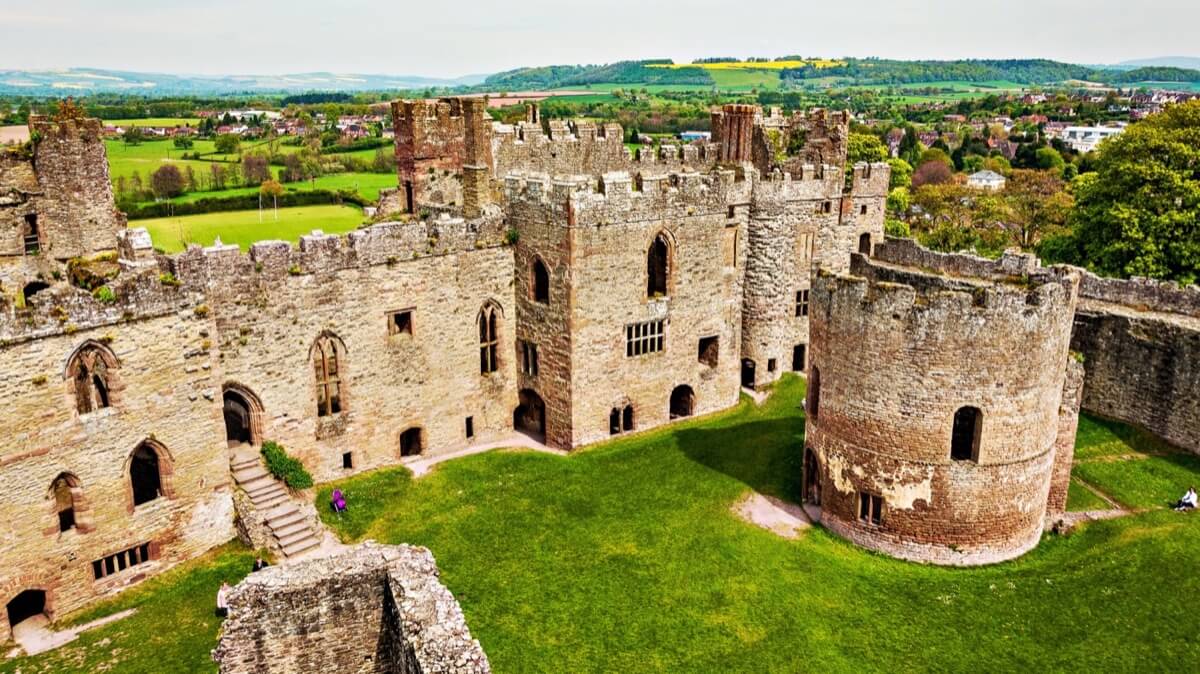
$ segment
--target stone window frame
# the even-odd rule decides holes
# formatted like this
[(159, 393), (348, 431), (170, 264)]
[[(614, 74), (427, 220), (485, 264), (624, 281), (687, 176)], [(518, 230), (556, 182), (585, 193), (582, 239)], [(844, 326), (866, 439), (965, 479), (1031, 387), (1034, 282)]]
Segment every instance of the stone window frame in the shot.
[(618, 403), (610, 410), (609, 419), (609, 434), (613, 436), (634, 431), (636, 430), (635, 419), (636, 412), (632, 403), (626, 400)]
[(871, 527), (882, 527), (886, 510), (886, 500), (881, 494), (865, 491), (859, 491), (856, 505), (857, 519), (860, 524)]
[(532, 377), (538, 376), (539, 372), (539, 363), (538, 344), (526, 340), (519, 340), (519, 360), (522, 374)]
[(810, 354), (810, 372), (806, 400), (806, 416), (813, 421), (817, 420), (819, 416), (821, 380), (820, 370), (818, 366), (812, 362)]
[(480, 375), (487, 376), (499, 371), (501, 362), (500, 357), (500, 338), (502, 326), (503, 313), (502, 306), (490, 299), (484, 302), (476, 319), (476, 325), (478, 342)]
[[(669, 298), (675, 289), (675, 271), (677, 267), (677, 246), (674, 235), (668, 229), (664, 228), (656, 231), (645, 248), (645, 273), (644, 277), (647, 301)], [(655, 248), (661, 242), (665, 250), (663, 264), (662, 283), (661, 287), (654, 282), (651, 272)]]
[(698, 362), (710, 368), (716, 368), (720, 360), (720, 335), (709, 335), (698, 338), (697, 347), (697, 354)]
[(414, 336), (414, 319), (415, 307), (407, 307), (402, 309), (387, 312), (387, 327), (389, 337), (403, 335)]
[[(99, 582), (103, 580), (158, 559), (159, 551), (157, 544), (153, 541), (147, 541), (103, 556), (91, 562), (93, 582)], [(122, 560), (126, 563), (124, 567), (120, 566)]]
[[(349, 408), (346, 383), (349, 378), (347, 370), (347, 351), (344, 341), (331, 331), (327, 330), (321, 332), (311, 345), (309, 351), (309, 360), (314, 376), (314, 400), (318, 418), (337, 418), (347, 413)], [(336, 402), (331, 394), (331, 386), (336, 395)], [(329, 374), (331, 362), (333, 366), (333, 373)]]
[(249, 428), (252, 446), (258, 447), (263, 443), (265, 410), (262, 402), (258, 395), (249, 387), (235, 381), (226, 381), (222, 386), (222, 400), (227, 393), (232, 393), (243, 399), (249, 412)]
[(796, 291), (795, 302), (795, 317), (799, 318), (808, 317), (810, 312), (810, 289), (801, 289)]
[(551, 281), (552, 275), (549, 265), (538, 255), (534, 254), (529, 265), (529, 289), (528, 296), (531, 302), (547, 306), (550, 302), (552, 285)]
[(666, 325), (666, 319), (657, 319), (649, 321), (627, 324), (625, 330), (626, 357), (636, 357), (665, 351)]
[[(152, 437), (148, 437), (134, 445), (127, 455), (123, 467), (122, 472), (127, 504), (127, 511), (131, 514), (143, 507), (149, 506), (162, 500), (173, 500), (175, 496), (173, 477), (174, 458), (166, 446)], [(159, 495), (155, 498), (140, 504), (135, 504), (131, 470), (134, 454), (143, 446), (156, 453), (159, 476)]]
[(43, 230), (38, 221), (38, 215), (35, 211), (23, 215), (21, 223), (21, 228), (23, 249), (23, 255), (27, 256), (34, 255), (39, 255), (44, 247), (42, 239)]
[[(74, 473), (67, 471), (62, 471), (52, 480), (47, 491), (48, 514), (52, 522), (43, 532), (48, 536), (57, 536), (72, 531), (82, 535), (95, 530), (91, 516), (91, 508), (82, 487), (82, 483)], [(63, 530), (61, 524), (62, 520), (59, 513), (63, 511), (57, 500), (57, 488), (60, 482), (66, 485), (71, 497), (71, 506), (73, 525)]]
[[(951, 419), (950, 448), (949, 456), (952, 463), (978, 463), (982, 441), (982, 433), (984, 422), (984, 414), (983, 409), (975, 405), (968, 404), (957, 407)], [(971, 433), (971, 444), (967, 453), (962, 452), (958, 442), (959, 436), (955, 433), (960, 414), (968, 410), (973, 410), (973, 417)]]
[[(68, 357), (63, 371), (63, 375), (68, 395), (72, 401), (76, 416), (86, 416), (108, 408), (117, 408), (122, 401), (124, 386), (120, 375), (121, 363), (115, 354), (106, 344), (89, 338), (77, 346)], [(97, 405), (96, 399), (98, 392), (108, 404)], [(104, 387), (101, 391), (95, 384), (96, 378), (100, 378)], [(80, 382), (86, 382), (87, 389), (80, 390)]]

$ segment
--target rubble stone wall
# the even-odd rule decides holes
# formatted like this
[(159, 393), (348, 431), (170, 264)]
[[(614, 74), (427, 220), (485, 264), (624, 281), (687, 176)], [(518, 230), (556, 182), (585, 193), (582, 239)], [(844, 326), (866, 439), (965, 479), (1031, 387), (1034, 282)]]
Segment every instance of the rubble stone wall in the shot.
[(472, 638), (458, 602), (440, 581), (433, 555), (423, 547), (376, 545), (368, 542), (332, 557), (316, 559), (285, 567), (270, 567), (246, 577), (229, 595), (229, 614), (212, 655), (222, 674), (349, 672), (385, 674), (487, 674), (491, 667), (478, 641)]

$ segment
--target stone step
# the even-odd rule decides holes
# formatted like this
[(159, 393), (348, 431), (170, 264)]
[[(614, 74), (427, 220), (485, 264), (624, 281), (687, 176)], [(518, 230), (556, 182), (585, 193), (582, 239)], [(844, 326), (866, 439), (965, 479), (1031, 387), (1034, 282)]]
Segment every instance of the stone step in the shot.
[(302, 518), (279, 525), (268, 521), (268, 525), (276, 537), (281, 539), (301, 531), (311, 532), (311, 524)]
[(289, 546), (283, 546), (282, 551), (285, 557), (291, 557), (295, 556), (320, 545), (320, 541), (313, 537), (308, 537)]
[(289, 497), (286, 491), (263, 496), (257, 499), (250, 499), (258, 511), (268, 510), (283, 503), (289, 502)]
[(286, 493), (287, 491), (283, 484), (277, 481), (272, 479), (264, 481), (257, 481), (251, 486), (243, 485), (243, 488), (249, 496), (253, 499), (268, 495), (272, 495), (276, 493)]
[(261, 465), (262, 461), (261, 456), (256, 453), (235, 453), (230, 455), (230, 463), (231, 467), (247, 467), (253, 465)]
[(247, 491), (275, 482), (274, 478), (265, 471), (245, 471), (240, 473), (234, 473), (235, 481)]
[(297, 506), (293, 503), (289, 501), (273, 509), (260, 509), (267, 520), (273, 520), (283, 518), (300, 512)]
[(312, 531), (308, 528), (296, 531), (285, 536), (280, 536), (276, 535), (276, 539), (279, 543), (281, 547), (286, 549), (289, 546), (294, 545), (308, 539), (315, 538)]

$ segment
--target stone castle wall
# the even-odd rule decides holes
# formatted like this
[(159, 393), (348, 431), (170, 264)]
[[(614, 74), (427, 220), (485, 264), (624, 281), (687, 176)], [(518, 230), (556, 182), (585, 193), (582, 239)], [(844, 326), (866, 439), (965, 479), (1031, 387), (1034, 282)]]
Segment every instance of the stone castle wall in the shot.
[[(231, 539), (233, 514), (224, 428), (221, 416), (218, 354), (209, 341), (217, 329), (212, 318), (195, 314), (195, 299), (181, 289), (162, 287), (156, 270), (121, 275), (114, 305), (101, 305), (86, 292), (65, 286), (40, 293), (25, 311), (10, 310), (0, 317), (0, 393), (6, 401), (0, 444), (0, 476), (6, 485), (0, 505), (8, 515), (0, 526), (0, 558), (7, 569), (0, 587), (0, 604), (29, 588), (45, 590), (49, 616), (61, 615)], [(78, 413), (68, 363), (76, 350), (90, 345), (111, 354), (111, 406), (85, 414)], [(158, 450), (164, 495), (134, 508), (128, 473), (130, 457), (139, 444), (148, 441)], [(149, 542), (152, 560), (95, 580), (92, 562)], [(73, 481), (77, 527), (61, 533), (51, 484), (64, 473)], [(0, 614), (0, 642), (8, 638), (7, 617)]]
[(1083, 396), (1083, 408), (1093, 413), (1139, 426), (1181, 447), (1200, 454), (1200, 287), (1179, 288), (1174, 284), (1135, 279), (1126, 281), (1101, 278), (1086, 273), (1081, 288), (1079, 310), (1076, 317), (1072, 348), (1082, 354), (1087, 375)]
[(349, 672), (384, 674), (487, 674), (491, 666), (478, 641), (472, 638), (457, 600), (440, 581), (434, 557), (427, 549), (410, 546), (382, 546), (367, 542), (332, 557), (316, 559), (286, 567), (270, 567), (249, 576), (233, 589), (229, 601), (230, 610), (212, 655), (222, 674)]
[[(855, 254), (850, 275), (818, 274), (813, 287), (811, 394), (806, 437), (821, 466), (822, 524), (856, 543), (907, 559), (953, 564), (988, 563), (1014, 557), (1036, 545), (1042, 530), (1053, 473), (1078, 276), (1065, 268), (1044, 271), (1022, 282), (987, 280), (1004, 274), (998, 262), (983, 279), (940, 275), (916, 268), (871, 262)], [(956, 411), (967, 405), (982, 411), (982, 427), (974, 459), (951, 460), (951, 432)], [(864, 522), (858, 515), (862, 493), (883, 497), (881, 523)]]

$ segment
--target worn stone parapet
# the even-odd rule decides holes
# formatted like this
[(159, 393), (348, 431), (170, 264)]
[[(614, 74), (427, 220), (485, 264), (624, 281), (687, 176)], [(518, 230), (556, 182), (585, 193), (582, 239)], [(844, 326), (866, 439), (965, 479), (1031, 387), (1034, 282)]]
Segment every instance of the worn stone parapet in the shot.
[(626, 172), (609, 172), (597, 179), (584, 176), (576, 176), (552, 179), (546, 174), (522, 173), (511, 174), (505, 178), (505, 195), (508, 202), (518, 206), (541, 208), (550, 215), (563, 218), (568, 226), (599, 225), (643, 219), (658, 219), (727, 211), (731, 205), (748, 203), (750, 196), (750, 182), (737, 180), (736, 171), (719, 170), (710, 173), (676, 172), (665, 174), (630, 174)]
[(1089, 272), (1084, 272), (1080, 290), (1081, 298), (1122, 305), (1142, 311), (1154, 311), (1200, 317), (1200, 286), (1193, 285), (1180, 287), (1176, 282), (1154, 280), (1136, 277), (1128, 280), (1101, 277)]
[(913, 267), (951, 275), (993, 279), (1032, 275), (1045, 270), (1036, 255), (1008, 250), (997, 260), (961, 253), (941, 253), (922, 247), (914, 239), (890, 237), (874, 247), (873, 257), (882, 262)]
[(222, 674), (243, 674), (273, 672), (370, 672), (382, 674), (485, 674), (491, 671), (489, 662), (478, 641), (473, 639), (457, 600), (441, 582), (435, 560), (428, 549), (406, 545), (390, 546), (367, 542), (334, 556), (268, 569), (247, 576), (229, 595), (229, 617), (224, 623), (213, 656)]
[(852, 178), (847, 193), (854, 197), (881, 197), (886, 198), (889, 192), (891, 167), (887, 163), (881, 162), (870, 163), (860, 162), (854, 165), (852, 169)]

